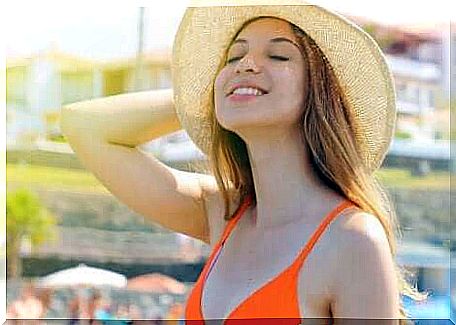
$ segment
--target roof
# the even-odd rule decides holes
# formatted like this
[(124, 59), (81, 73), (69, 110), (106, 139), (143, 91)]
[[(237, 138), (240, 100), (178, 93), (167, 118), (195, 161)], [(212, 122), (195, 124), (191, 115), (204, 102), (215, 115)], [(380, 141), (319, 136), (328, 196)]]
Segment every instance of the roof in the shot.
[[(10, 68), (29, 65), (36, 60), (48, 60), (56, 63), (60, 71), (71, 72), (77, 72), (85, 70), (91, 70), (97, 67), (104, 69), (116, 69), (124, 67), (134, 67), (137, 59), (136, 56), (115, 59), (103, 60), (95, 60), (76, 55), (63, 52), (55, 47), (32, 55), (25, 56), (11, 57), (6, 58), (6, 67)], [(166, 48), (164, 49), (157, 49), (143, 53), (142, 58), (143, 63), (147, 64), (151, 64), (169, 66), (171, 62), (171, 49)]]
[[(149, 64), (169, 66), (171, 65), (171, 49), (157, 49), (152, 51), (143, 53), (142, 56), (142, 62), (145, 64)], [(136, 56), (118, 59), (105, 60), (102, 64), (102, 67), (106, 69), (113, 68), (111, 69), (116, 69), (120, 67), (134, 67), (137, 61)]]
[(86, 58), (76, 55), (63, 52), (54, 47), (50, 49), (27, 56), (17, 57), (10, 57), (6, 58), (6, 67), (9, 68), (21, 66), (26, 66), (31, 64), (35, 61), (44, 60), (48, 60), (56, 63), (60, 71), (66, 71), (70, 72), (73, 71), (90, 70), (92, 69), (101, 62), (96, 60)]

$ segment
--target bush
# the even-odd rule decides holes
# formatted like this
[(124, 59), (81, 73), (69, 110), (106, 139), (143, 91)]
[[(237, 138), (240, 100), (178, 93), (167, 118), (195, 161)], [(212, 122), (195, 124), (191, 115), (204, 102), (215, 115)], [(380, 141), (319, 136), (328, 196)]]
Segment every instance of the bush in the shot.
[(61, 134), (52, 134), (48, 135), (48, 140), (56, 142), (66, 143), (67, 141), (65, 137)]
[(395, 138), (402, 139), (411, 139), (412, 137), (411, 133), (404, 131), (396, 131), (395, 134)]

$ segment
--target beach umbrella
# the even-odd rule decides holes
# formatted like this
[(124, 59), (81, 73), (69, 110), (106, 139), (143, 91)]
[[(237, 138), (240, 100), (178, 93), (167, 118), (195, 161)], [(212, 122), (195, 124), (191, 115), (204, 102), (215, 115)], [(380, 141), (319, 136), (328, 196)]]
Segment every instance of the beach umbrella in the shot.
[(127, 283), (127, 279), (124, 275), (103, 269), (100, 268), (90, 267), (84, 264), (80, 264), (76, 267), (69, 268), (48, 275), (40, 279), (38, 282), (40, 286), (54, 287), (69, 286), (109, 286), (121, 288), (125, 287)]
[(141, 275), (127, 280), (127, 289), (144, 292), (150, 292), (164, 294), (184, 294), (186, 291), (186, 285), (171, 277), (160, 273), (153, 273)]

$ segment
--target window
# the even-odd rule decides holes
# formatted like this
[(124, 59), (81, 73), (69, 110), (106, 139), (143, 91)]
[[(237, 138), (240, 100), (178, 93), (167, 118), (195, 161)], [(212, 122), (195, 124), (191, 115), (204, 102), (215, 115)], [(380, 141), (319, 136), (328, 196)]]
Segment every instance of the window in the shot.
[(6, 72), (6, 102), (8, 106), (23, 112), (28, 112), (28, 104), (26, 96), (26, 69), (25, 65), (20, 67), (16, 67), (8, 68)]
[(419, 99), (420, 91), (419, 86), (417, 85), (412, 84), (407, 87), (407, 101), (415, 104), (419, 104), (420, 102), (420, 97)]
[(76, 72), (68, 73), (70, 72), (65, 72), (61, 74), (61, 83), (62, 103), (63, 105), (83, 100), (93, 98), (93, 76), (92, 72), (88, 71), (86, 72)]
[(407, 88), (405, 83), (398, 81), (400, 82), (396, 82), (396, 88), (397, 96), (398, 100), (405, 101), (407, 100), (406, 94)]

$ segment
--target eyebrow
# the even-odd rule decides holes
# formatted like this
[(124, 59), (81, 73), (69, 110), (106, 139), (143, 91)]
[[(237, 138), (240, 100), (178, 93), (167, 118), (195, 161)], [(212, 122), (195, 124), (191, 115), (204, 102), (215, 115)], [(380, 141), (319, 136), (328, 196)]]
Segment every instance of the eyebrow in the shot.
[[(271, 43), (288, 42), (292, 44), (298, 48), (299, 49), (301, 48), (293, 41), (287, 38), (283, 37), (277, 37), (270, 40)], [(247, 40), (243, 39), (237, 39), (231, 44), (233, 45), (237, 43), (248, 43)]]

